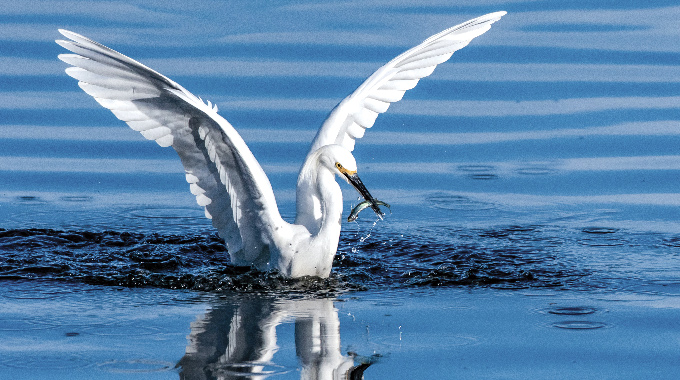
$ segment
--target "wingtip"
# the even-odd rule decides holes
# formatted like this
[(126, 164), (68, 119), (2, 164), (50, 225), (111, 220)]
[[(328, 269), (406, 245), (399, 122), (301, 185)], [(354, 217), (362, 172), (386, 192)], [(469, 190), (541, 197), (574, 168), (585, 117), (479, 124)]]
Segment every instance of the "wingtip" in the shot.
[(65, 29), (58, 29), (58, 32), (62, 35), (70, 40), (70, 41), (59, 39), (55, 40), (55, 42), (63, 47), (66, 47), (63, 45), (72, 43), (72, 41), (76, 41), (75, 40), (74, 36), (79, 36), (78, 34)]
[(496, 11), (498, 12), (493, 12), (479, 17), (479, 19), (492, 20), (494, 22), (498, 20), (502, 17), (506, 15), (508, 13), (505, 11)]
[(63, 47), (68, 49), (67, 47), (70, 43), (70, 41), (63, 40), (59, 39), (55, 40), (55, 43)]
[[(56, 57), (60, 60), (66, 63), (69, 63), (65, 60), (68, 59), (65, 57), (69, 54), (60, 54)], [(56, 42), (61, 45), (59, 42), (62, 40), (58, 40), (54, 42)]]
[(65, 29), (58, 29), (58, 32), (62, 35), (70, 39), (72, 39), (71, 36), (75, 34), (77, 33), (75, 33)]
[(61, 34), (70, 40), (77, 43), (90, 42), (95, 42), (84, 36), (74, 32), (64, 29), (58, 29), (59, 33)]

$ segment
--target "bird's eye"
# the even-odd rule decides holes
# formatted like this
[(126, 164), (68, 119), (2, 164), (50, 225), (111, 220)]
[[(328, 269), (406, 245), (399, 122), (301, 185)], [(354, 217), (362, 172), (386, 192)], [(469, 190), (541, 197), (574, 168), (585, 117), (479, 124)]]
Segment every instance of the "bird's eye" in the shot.
[(339, 169), (342, 169), (343, 167), (340, 163), (336, 163), (336, 167)]

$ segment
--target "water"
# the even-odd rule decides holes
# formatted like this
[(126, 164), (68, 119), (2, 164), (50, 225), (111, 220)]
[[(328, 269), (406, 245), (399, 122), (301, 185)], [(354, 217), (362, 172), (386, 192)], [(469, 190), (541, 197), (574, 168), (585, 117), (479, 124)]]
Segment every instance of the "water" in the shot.
[[(58, 378), (228, 378), (258, 371), (280, 378), (312, 377), (312, 373), (364, 373), (366, 378), (470, 377), (475, 378), (674, 378), (677, 371), (680, 220), (678, 62), (680, 50), (675, 2), (637, 4), (607, 1), (541, 1), (369, 2), (269, 2), (90, 2), (86, 8), (62, 3), (4, 4), (0, 9), (0, 287), (1, 378)], [(224, 247), (192, 197), (175, 153), (143, 139), (84, 94), (63, 71), (56, 28), (77, 31), (137, 59), (219, 105), (220, 113), (238, 129), (270, 177), (283, 217), (293, 219), (295, 175), (313, 137), (329, 110), (383, 63), (432, 34), (473, 17), (501, 9), (510, 13), (382, 114), (354, 151), (364, 183), (375, 197), (390, 204), (392, 213), (377, 223), (367, 210), (344, 227), (331, 278), (294, 280), (229, 265)], [(345, 186), (345, 217), (358, 202), (356, 192)], [(311, 332), (326, 331), (322, 344)], [(330, 354), (319, 360), (319, 349)]]

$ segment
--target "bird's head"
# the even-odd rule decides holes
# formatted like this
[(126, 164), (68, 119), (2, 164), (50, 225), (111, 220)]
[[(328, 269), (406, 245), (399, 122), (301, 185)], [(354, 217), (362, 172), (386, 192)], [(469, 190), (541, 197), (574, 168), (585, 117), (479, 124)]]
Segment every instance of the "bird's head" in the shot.
[(360, 179), (357, 173), (357, 166), (355, 158), (349, 150), (339, 145), (328, 145), (323, 147), (324, 151), (321, 156), (322, 164), (330, 169), (330, 170), (344, 179), (357, 190), (366, 201), (370, 202), (371, 207), (378, 216), (382, 217), (384, 214), (380, 209), (376, 201), (371, 195)]

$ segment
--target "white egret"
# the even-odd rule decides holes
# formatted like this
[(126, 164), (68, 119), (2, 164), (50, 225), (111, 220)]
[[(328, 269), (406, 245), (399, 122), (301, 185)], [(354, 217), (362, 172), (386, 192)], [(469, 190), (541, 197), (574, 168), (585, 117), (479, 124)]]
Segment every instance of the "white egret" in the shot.
[(78, 34), (63, 29), (59, 32), (72, 41), (57, 40), (58, 44), (75, 54), (61, 54), (58, 58), (74, 67), (66, 68), (66, 73), (77, 80), (83, 90), (133, 129), (164, 147), (172, 146), (180, 157), (192, 193), (225, 242), (232, 262), (236, 265), (250, 265), (263, 270), (275, 269), (285, 276), (329, 276), (339, 240), (342, 214), (342, 193), (334, 175), (342, 177), (363, 196), (378, 215), (382, 215), (375, 199), (371, 196), (357, 176), (357, 164), (351, 152), (356, 142), (374, 123), (377, 116), (386, 111), (391, 103), (399, 101), (406, 91), (416, 86), (418, 80), (431, 74), (437, 65), (448, 60), (453, 53), (467, 45), (472, 39), (486, 32), (506, 12), (496, 12), (473, 19), (438, 33), (395, 58), (375, 72), (352, 93), (334, 108), (315, 136), (298, 177), (296, 196), (296, 218), (293, 224), (284, 221), (280, 215), (271, 185), (265, 173), (241, 137), (228, 121), (217, 114), (217, 107), (203, 101), (172, 80), (126, 56)]

